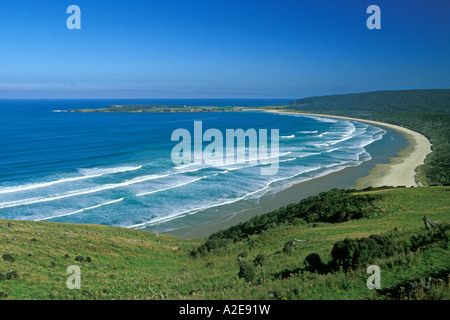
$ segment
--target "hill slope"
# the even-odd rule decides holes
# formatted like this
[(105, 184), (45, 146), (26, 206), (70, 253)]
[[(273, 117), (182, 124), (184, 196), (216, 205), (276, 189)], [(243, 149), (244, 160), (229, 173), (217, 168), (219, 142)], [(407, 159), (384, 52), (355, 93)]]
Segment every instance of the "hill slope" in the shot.
[[(375, 299), (396, 298), (402, 287), (409, 289), (408, 284), (432, 277), (433, 284), (431, 289), (416, 290), (407, 297), (418, 298), (449, 299), (447, 276), (450, 271), (450, 258), (448, 254), (448, 228), (440, 232), (426, 231), (422, 219), (424, 215), (444, 226), (450, 219), (449, 187), (378, 189), (345, 193), (346, 197), (374, 196), (371, 204), (375, 208), (373, 215), (343, 222), (313, 222), (285, 219), (251, 235), (231, 239), (223, 237), (226, 244), (194, 259), (189, 253), (205, 242), (200, 240), (182, 240), (168, 236), (115, 227), (41, 222), (0, 220), (0, 294), (3, 299), (290, 299)], [(391, 233), (394, 228), (398, 229), (394, 238), (408, 250), (387, 257), (375, 258), (354, 269), (329, 272), (314, 272), (305, 268), (304, 259), (312, 253), (317, 253), (324, 264), (333, 260), (331, 252), (336, 243), (347, 238), (363, 238), (372, 234)], [(369, 290), (366, 286), (368, 263), (378, 265), (382, 271), (382, 291)], [(70, 290), (66, 287), (67, 267), (77, 265), (81, 270), (81, 290)], [(320, 199), (310, 199), (310, 205), (320, 205)], [(295, 244), (287, 250), (282, 250), (294, 240)]]

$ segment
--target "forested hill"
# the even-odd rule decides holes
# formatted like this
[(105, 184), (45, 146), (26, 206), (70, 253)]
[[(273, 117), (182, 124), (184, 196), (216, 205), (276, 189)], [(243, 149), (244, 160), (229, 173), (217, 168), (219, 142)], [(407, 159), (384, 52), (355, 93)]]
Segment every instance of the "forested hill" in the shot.
[(287, 110), (328, 114), (353, 117), (374, 120), (400, 125), (421, 133), (428, 137), (433, 145), (433, 152), (427, 158), (424, 166), (419, 169), (419, 180), (430, 185), (450, 185), (450, 89), (430, 89), (423, 90), (376, 91), (372, 92), (311, 97), (295, 100), (281, 108)]
[(387, 91), (378, 91), (361, 93), (334, 95), (315, 97), (309, 97), (293, 101), (285, 107), (287, 108), (294, 109), (322, 111), (338, 111), (347, 112), (353, 110), (359, 114), (363, 114), (366, 110), (370, 115), (372, 112), (399, 111), (405, 111), (409, 112), (413, 111), (428, 112), (450, 112), (450, 89), (431, 89), (429, 90), (409, 90)]

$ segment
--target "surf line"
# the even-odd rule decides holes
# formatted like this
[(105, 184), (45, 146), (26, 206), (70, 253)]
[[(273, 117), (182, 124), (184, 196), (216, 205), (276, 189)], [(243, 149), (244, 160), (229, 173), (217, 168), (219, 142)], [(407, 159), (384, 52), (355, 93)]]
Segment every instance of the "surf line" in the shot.
[(187, 182), (161, 189), (153, 190), (153, 191), (136, 194), (136, 196), (141, 197), (139, 196), (144, 196), (160, 192), (168, 190), (175, 188), (181, 187), (189, 184), (203, 179), (208, 177), (210, 176), (205, 176), (191, 180)]
[(93, 206), (81, 209), (70, 213), (53, 216), (44, 218), (37, 219), (34, 221), (39, 221), (50, 220), (56, 218), (68, 216), (84, 212), (85, 211), (86, 211), (98, 208), (104, 206), (120, 202), (124, 200), (124, 198), (119, 198), (121, 199), (118, 199), (103, 203)]
[(68, 182), (72, 182), (100, 177), (106, 175), (126, 172), (131, 171), (135, 171), (142, 168), (142, 165), (135, 167), (120, 167), (115, 170), (111, 168), (111, 171), (106, 171), (102, 173), (87, 175), (80, 176), (76, 177), (64, 178), (57, 180), (47, 182), (35, 183), (19, 186), (9, 187), (5, 187), (0, 189), (0, 194), (4, 194), (9, 193), (24, 191), (35, 189), (42, 188), (54, 185)]
[[(287, 179), (290, 179), (297, 176), (301, 174), (320, 169), (320, 167), (313, 167), (308, 170), (298, 173), (290, 177), (277, 179), (269, 181), (265, 186), (257, 190), (251, 192), (239, 197), (222, 202), (217, 203), (210, 205), (205, 206), (191, 209), (181, 212), (177, 212), (167, 216), (161, 217), (145, 222), (144, 222), (127, 227), (127, 228), (131, 228), (140, 229), (157, 224), (169, 221), (178, 218), (180, 218), (187, 214), (191, 215), (204, 210), (222, 206), (238, 202), (247, 198), (253, 195), (269, 189), (269, 188), (272, 183)], [(259, 196), (261, 196), (266, 193), (264, 193)]]
[[(171, 136), (171, 141), (179, 141), (172, 150), (171, 155), (172, 162), (177, 166), (192, 164), (210, 164), (216, 166), (234, 164), (241, 162), (246, 162), (246, 138), (249, 140), (248, 161), (251, 165), (257, 163), (258, 159), (263, 164), (267, 164), (270, 162), (270, 166), (261, 168), (261, 175), (275, 175), (278, 171), (279, 135), (279, 129), (270, 129), (271, 141), (270, 145), (271, 157), (268, 157), (267, 147), (268, 143), (268, 129), (259, 129), (259, 132), (252, 128), (246, 130), (240, 129), (226, 129), (225, 139), (220, 129), (210, 128), (203, 133), (203, 125), (202, 121), (194, 121), (193, 140), (189, 130), (181, 128), (174, 130)], [(211, 142), (206, 146), (203, 150), (203, 142)], [(261, 159), (271, 159), (266, 162)]]
[(143, 182), (150, 180), (153, 180), (168, 176), (168, 174), (164, 175), (151, 175), (135, 178), (131, 180), (115, 184), (110, 184), (101, 186), (96, 188), (79, 190), (76, 192), (50, 196), (52, 197), (35, 198), (31, 198), (20, 200), (8, 202), (0, 203), (0, 209), (8, 208), (39, 203), (48, 202), (83, 195), (90, 194), (106, 190), (108, 190), (131, 185)]

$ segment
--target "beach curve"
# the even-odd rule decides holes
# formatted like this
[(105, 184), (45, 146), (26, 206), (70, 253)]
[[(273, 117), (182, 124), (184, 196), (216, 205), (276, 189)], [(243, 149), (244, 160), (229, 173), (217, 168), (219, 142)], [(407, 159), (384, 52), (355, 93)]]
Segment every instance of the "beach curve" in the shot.
[(408, 146), (399, 152), (397, 156), (390, 159), (389, 163), (376, 164), (367, 176), (357, 179), (355, 188), (360, 189), (368, 187), (393, 186), (412, 186), (417, 187), (423, 184), (416, 180), (416, 168), (424, 164), (426, 158), (432, 151), (432, 144), (425, 136), (419, 133), (401, 126), (377, 121), (341, 116), (311, 113), (293, 112), (274, 110), (266, 110), (266, 112), (282, 114), (293, 114), (331, 118), (336, 118), (349, 120), (368, 123), (375, 125), (392, 129), (402, 134), (408, 140)]
[(345, 179), (349, 188), (362, 189), (367, 187), (396, 186), (416, 187), (422, 184), (416, 182), (416, 168), (423, 164), (428, 154), (432, 152), (430, 141), (423, 135), (414, 131), (397, 125), (371, 120), (340, 116), (321, 114), (282, 111), (268, 109), (263, 111), (272, 113), (285, 114), (292, 114), (330, 118), (337, 118), (368, 123), (393, 130), (400, 133), (407, 139), (408, 145), (397, 153), (396, 157), (389, 158), (389, 163), (377, 163), (362, 178), (357, 172), (355, 177), (355, 168), (350, 167), (304, 182), (295, 183), (288, 188), (276, 193), (263, 201), (262, 197), (258, 206), (238, 212), (230, 217), (225, 217), (199, 225), (180, 228), (164, 233), (181, 238), (204, 238), (219, 230), (228, 228), (241, 222), (248, 220), (254, 216), (275, 210), (290, 203), (296, 202), (302, 199), (342, 184)]

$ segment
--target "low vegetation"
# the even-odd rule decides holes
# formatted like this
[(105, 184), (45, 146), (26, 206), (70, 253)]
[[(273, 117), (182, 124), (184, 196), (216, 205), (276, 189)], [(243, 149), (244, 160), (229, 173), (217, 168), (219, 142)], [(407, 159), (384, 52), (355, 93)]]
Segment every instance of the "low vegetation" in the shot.
[[(43, 222), (0, 220), (0, 299), (269, 299), (449, 299), (448, 278), (450, 270), (449, 239), (450, 187), (423, 187), (419, 188), (384, 188), (346, 191), (334, 190), (283, 209), (279, 218), (271, 214), (253, 221), (253, 228), (243, 224), (230, 230), (225, 230), (206, 240), (185, 240), (143, 231), (104, 226)], [(371, 290), (365, 285), (369, 275), (366, 270), (369, 265), (377, 265), (381, 270), (381, 290)], [(81, 268), (81, 289), (67, 289), (68, 267), (74, 265)], [(205, 253), (194, 256), (189, 254), (211, 240), (217, 241)], [(438, 225), (430, 230), (426, 228), (423, 220), (424, 214)], [(333, 214), (334, 208), (345, 207), (344, 211), (344, 215)], [(262, 222), (265, 218), (271, 219), (267, 228)], [(243, 230), (253, 230), (245, 236)], [(363, 209), (351, 209), (352, 205)], [(323, 210), (321, 217), (315, 216)]]

